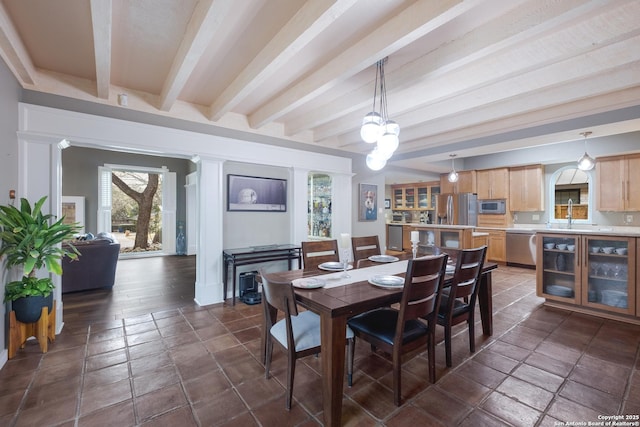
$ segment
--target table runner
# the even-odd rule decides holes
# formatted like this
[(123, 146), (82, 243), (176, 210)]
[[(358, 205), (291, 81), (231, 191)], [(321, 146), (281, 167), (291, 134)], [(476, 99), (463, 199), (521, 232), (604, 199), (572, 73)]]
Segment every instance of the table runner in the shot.
[[(349, 278), (342, 278), (343, 271), (338, 271), (333, 273), (321, 275), (317, 277), (326, 281), (325, 288), (329, 288), (346, 285), (357, 282), (366, 281), (376, 275), (395, 275), (401, 273), (405, 273), (409, 262), (406, 260), (390, 263), (382, 263), (378, 265), (363, 268), (348, 270)], [(292, 282), (295, 286), (298, 281), (303, 281), (308, 279), (302, 278), (300, 279), (294, 279)]]

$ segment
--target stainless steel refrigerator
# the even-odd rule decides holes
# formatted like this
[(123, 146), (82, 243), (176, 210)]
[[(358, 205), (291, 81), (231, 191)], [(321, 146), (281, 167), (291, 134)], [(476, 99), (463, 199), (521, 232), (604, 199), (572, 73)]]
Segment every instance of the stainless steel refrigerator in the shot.
[(463, 193), (461, 194), (442, 194), (438, 195), (437, 205), (436, 209), (437, 215), (437, 224), (477, 226), (477, 194), (473, 193)]

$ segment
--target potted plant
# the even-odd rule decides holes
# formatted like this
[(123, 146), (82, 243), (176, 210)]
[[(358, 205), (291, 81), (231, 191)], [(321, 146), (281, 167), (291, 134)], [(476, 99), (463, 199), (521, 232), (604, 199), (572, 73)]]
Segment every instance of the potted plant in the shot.
[(0, 206), (0, 256), (6, 256), (6, 267), (23, 266), (23, 276), (21, 280), (8, 283), (5, 288), (4, 302), (11, 301), (17, 320), (24, 323), (36, 322), (40, 317), (42, 307), (47, 305), (51, 312), (53, 299), (52, 291), (54, 287), (51, 277), (37, 278), (35, 273), (44, 266), (50, 273), (62, 275), (61, 259), (66, 255), (75, 260), (79, 253), (72, 244), (65, 250), (59, 244), (71, 238), (79, 229), (78, 224), (63, 224), (64, 217), (54, 223), (55, 215), (42, 213), (41, 209), (46, 199), (46, 195), (31, 206), (28, 200), (21, 198), (20, 210), (12, 205)]

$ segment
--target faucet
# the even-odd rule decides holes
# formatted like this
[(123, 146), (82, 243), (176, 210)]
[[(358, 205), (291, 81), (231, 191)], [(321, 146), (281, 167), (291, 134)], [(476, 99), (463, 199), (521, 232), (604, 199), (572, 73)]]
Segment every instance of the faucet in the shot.
[(568, 229), (571, 229), (572, 227), (572, 216), (573, 202), (571, 198), (568, 201), (567, 215), (568, 223)]

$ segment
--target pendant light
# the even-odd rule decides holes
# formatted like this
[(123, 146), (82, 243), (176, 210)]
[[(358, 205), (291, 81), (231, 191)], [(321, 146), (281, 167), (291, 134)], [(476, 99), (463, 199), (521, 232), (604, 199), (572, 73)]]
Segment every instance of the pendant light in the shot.
[[(367, 114), (363, 119), (360, 133), (361, 138), (368, 143), (377, 143), (375, 148), (372, 153), (367, 156), (366, 163), (373, 170), (380, 170), (386, 165), (386, 161), (391, 157), (399, 145), (399, 140), (400, 126), (394, 121), (389, 119), (388, 114), (386, 91), (386, 85), (384, 67), (387, 58), (376, 62), (376, 73), (372, 111)], [(375, 111), (377, 98), (379, 98), (379, 113)], [(378, 83), (379, 85), (379, 96), (378, 93)]]
[(578, 169), (585, 171), (592, 170), (595, 165), (595, 159), (590, 156), (587, 152), (586, 141), (588, 136), (592, 134), (592, 132), (589, 131), (585, 132), (580, 133), (584, 138), (585, 152), (583, 156), (578, 160)]
[(454, 183), (458, 181), (459, 175), (456, 171), (455, 168), (454, 158), (456, 157), (456, 154), (452, 154), (450, 155), (452, 162), (452, 169), (450, 173), (448, 175), (448, 181), (452, 183)]

